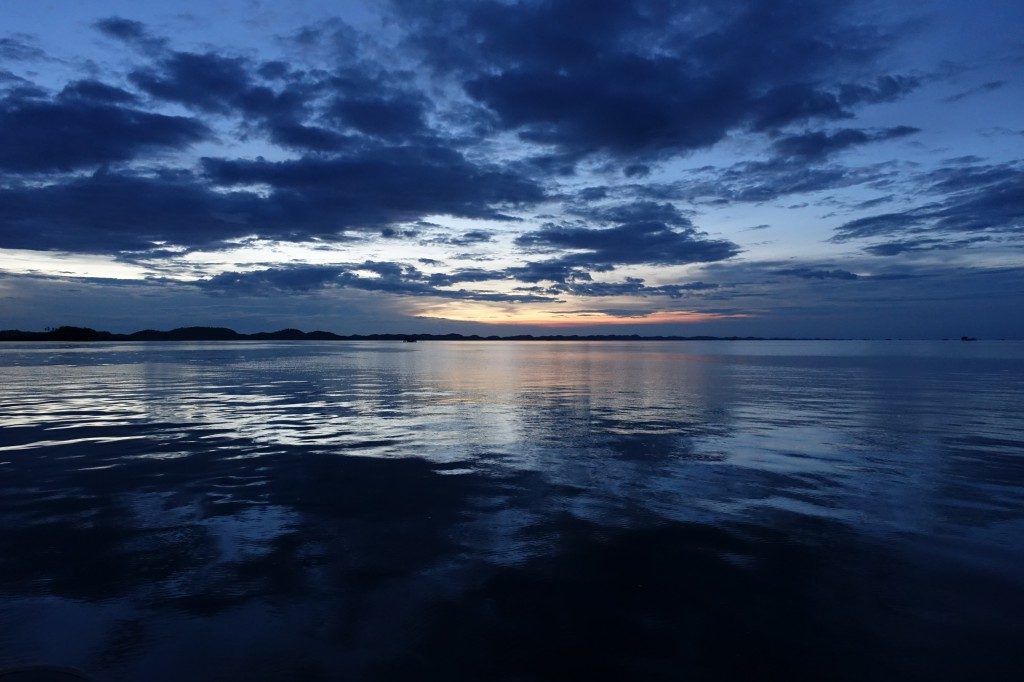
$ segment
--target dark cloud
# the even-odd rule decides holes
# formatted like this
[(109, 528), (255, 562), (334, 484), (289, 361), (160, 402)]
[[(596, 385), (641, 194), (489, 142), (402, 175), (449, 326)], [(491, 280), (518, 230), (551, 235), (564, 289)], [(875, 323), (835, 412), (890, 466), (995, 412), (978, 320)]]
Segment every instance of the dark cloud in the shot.
[(628, 203), (609, 206), (593, 206), (585, 199), (582, 206), (569, 206), (569, 212), (585, 217), (589, 220), (607, 223), (633, 223), (658, 222), (677, 227), (688, 229), (692, 228), (692, 224), (688, 216), (672, 203), (640, 200)]
[(474, 276), (467, 271), (442, 278), (426, 275), (413, 266), (399, 263), (374, 261), (366, 261), (358, 264), (334, 265), (292, 265), (245, 272), (225, 272), (196, 283), (202, 289), (215, 294), (249, 295), (272, 292), (282, 293), (306, 293), (333, 287), (347, 288), (409, 296), (496, 302), (553, 302), (555, 297), (526, 293), (509, 293), (442, 288), (459, 282), (492, 280), (494, 276)]
[(845, 280), (855, 280), (859, 279), (859, 275), (842, 269), (830, 269), (818, 268), (811, 266), (797, 266), (799, 267), (786, 268), (775, 270), (774, 274), (798, 277), (804, 279), (824, 280), (828, 279)]
[(349, 24), (337, 17), (328, 17), (314, 24), (307, 25), (280, 39), (285, 45), (294, 46), (305, 52), (319, 50), (325, 52), (332, 62), (347, 63), (358, 59), (367, 41), (365, 36)]
[[(781, 336), (831, 336), (844, 339), (858, 336), (920, 338), (959, 337), (964, 331), (983, 328), (988, 338), (1011, 333), (994, 331), (1007, 328), (1003, 315), (1014, 329), (1022, 327), (1015, 312), (1020, 306), (1020, 284), (1024, 270), (1019, 267), (996, 268), (942, 265), (923, 259), (916, 261), (850, 256), (841, 264), (809, 261), (739, 261), (713, 264), (704, 268), (721, 285), (720, 289), (708, 292), (701, 301), (711, 305), (722, 303), (741, 304), (746, 311), (759, 317), (757, 328), (773, 327)], [(792, 268), (829, 271), (840, 269), (860, 275), (857, 279), (779, 275), (776, 271)]]
[(46, 99), (51, 95), (47, 91), (28, 80), (9, 71), (0, 70), (0, 93), (5, 98), (11, 101), (19, 100)]
[(156, 98), (185, 105), (201, 111), (224, 114), (236, 112), (259, 117), (293, 116), (303, 102), (299, 94), (289, 90), (280, 92), (254, 82), (253, 77), (254, 64), (245, 58), (225, 56), (210, 52), (205, 53), (171, 52), (159, 60), (155, 66), (134, 70), (130, 79), (139, 89)]
[(990, 236), (979, 236), (963, 239), (954, 239), (950, 240), (933, 238), (922, 238), (878, 243), (864, 247), (864, 251), (877, 256), (894, 256), (911, 253), (952, 250), (963, 248), (974, 244), (992, 241)]
[(46, 100), (9, 95), (0, 101), (0, 169), (17, 172), (65, 171), (131, 159), (145, 152), (183, 149), (210, 136), (210, 131), (203, 123), (191, 118), (153, 113), (118, 104), (130, 100), (121, 95), (124, 91), (92, 81), (79, 81), (69, 85), (56, 99)]
[(69, 82), (59, 93), (58, 100), (87, 100), (101, 103), (116, 104), (125, 104), (136, 103), (139, 98), (135, 95), (123, 89), (90, 79)]
[(13, 61), (38, 61), (46, 58), (46, 53), (34, 43), (33, 37), (25, 34), (15, 34), (2, 37), (0, 37), (0, 60)]
[(416, 230), (401, 230), (389, 226), (381, 229), (380, 234), (381, 237), (387, 239), (393, 239), (414, 238), (421, 234)]
[(361, 147), (350, 153), (330, 158), (313, 157), (284, 161), (203, 159), (205, 174), (213, 184), (221, 187), (264, 185), (274, 189), (274, 199), (287, 204), (300, 220), (320, 223), (323, 229), (378, 227), (392, 223), (417, 220), (432, 213), (475, 218), (503, 218), (500, 206), (536, 203), (544, 198), (544, 191), (537, 183), (509, 170), (474, 164), (457, 151), (446, 147), (408, 145), (399, 147), (379, 146)]
[(909, 234), (1000, 232), (1019, 236), (1024, 228), (1024, 170), (1017, 164), (979, 165), (971, 158), (962, 163), (954, 163), (920, 176), (917, 180), (917, 192), (935, 197), (931, 202), (903, 211), (878, 214), (849, 221), (836, 228), (832, 241), (841, 242), (857, 239), (905, 233)]
[(167, 40), (151, 35), (144, 23), (120, 17), (110, 17), (95, 22), (94, 27), (105, 36), (134, 46), (144, 50), (161, 50), (166, 44)]
[(854, 210), (864, 210), (890, 202), (894, 199), (894, 195), (890, 194), (855, 203), (851, 208)]
[(144, 24), (140, 22), (118, 17), (110, 17), (95, 22), (95, 27), (102, 33), (109, 37), (127, 41), (131, 41), (143, 39), (148, 37), (148, 33)]
[(588, 281), (592, 279), (590, 273), (578, 266), (559, 260), (528, 262), (524, 265), (511, 267), (506, 270), (509, 276), (526, 283), (536, 283), (544, 281), (563, 283), (573, 281)]
[(920, 79), (914, 76), (902, 75), (880, 75), (873, 82), (863, 83), (843, 83), (839, 89), (839, 100), (842, 105), (849, 106), (866, 103), (875, 104), (895, 101), (920, 86)]
[(843, 79), (842, 73), (869, 66), (891, 40), (883, 32), (845, 14), (846, 3), (791, 0), (780, 2), (665, 2), (658, 0), (618, 0), (597, 5), (579, 0), (540, 2), (428, 2), (396, 0), (394, 4), (403, 21), (413, 26), (410, 41), (438, 71), (455, 75), (472, 98), (489, 108), (501, 128), (516, 131), (521, 138), (578, 153), (603, 151), (618, 155), (652, 155), (696, 149), (713, 144), (735, 129), (772, 131), (800, 122), (849, 118), (855, 106), (893, 100), (917, 85), (915, 78), (880, 74), (863, 82)]
[(831, 131), (817, 131), (785, 136), (774, 141), (773, 149), (778, 156), (808, 161), (818, 161), (838, 152), (853, 147), (907, 136), (919, 132), (919, 129), (907, 126), (898, 126), (876, 131), (870, 131), (848, 128)]
[(227, 271), (201, 281), (199, 287), (214, 292), (244, 294), (265, 293), (269, 290), (283, 292), (302, 293), (320, 289), (337, 282), (338, 277), (346, 271), (343, 267), (331, 265), (312, 265), (304, 264), (245, 272)]
[(150, 65), (135, 69), (129, 76), (133, 84), (151, 97), (183, 105), (205, 113), (240, 117), (247, 125), (264, 131), (273, 143), (286, 147), (321, 152), (337, 151), (346, 146), (353, 134), (393, 141), (402, 141), (431, 135), (425, 117), (430, 107), (428, 98), (406, 84), (409, 75), (388, 71), (363, 61), (327, 71), (301, 72), (292, 70), (281, 61), (259, 62), (245, 57), (226, 55), (215, 52), (188, 52), (161, 50)]
[(725, 260), (739, 253), (739, 246), (726, 240), (711, 239), (697, 230), (688, 217), (674, 205), (668, 202), (637, 201), (629, 203), (607, 206), (591, 206), (578, 202), (569, 210), (593, 222), (613, 225), (606, 228), (597, 228), (576, 224), (550, 223), (537, 230), (519, 235), (515, 241), (516, 245), (532, 252), (568, 252), (547, 261), (533, 261), (508, 271), (510, 276), (527, 283), (547, 281), (563, 284), (591, 281), (590, 272), (606, 272), (620, 265), (677, 265)]
[[(286, 161), (201, 159), (202, 176), (186, 170), (150, 166), (148, 172), (104, 171), (90, 177), (54, 178), (42, 185), (9, 185), (2, 190), (8, 201), (0, 210), (0, 238), (4, 243), (44, 249), (75, 249), (91, 252), (145, 250), (160, 242), (191, 248), (215, 247), (226, 239), (251, 236), (290, 240), (335, 239), (346, 230), (373, 229), (389, 235), (406, 234), (394, 225), (435, 213), (474, 218), (507, 218), (502, 209), (543, 201), (545, 193), (538, 183), (515, 170), (468, 160), (464, 154), (425, 132), (422, 116), (427, 107), (420, 95), (408, 95), (399, 87), (401, 78), (375, 67), (346, 67), (308, 77), (290, 72), (287, 67), (216, 52), (173, 52), (138, 22), (114, 18), (96, 24), (104, 34), (134, 44), (144, 43), (146, 65), (133, 69), (128, 81), (155, 101), (184, 105), (219, 128), (220, 116), (239, 117), (243, 137), (257, 130), (279, 146), (313, 153)], [(132, 106), (141, 100), (136, 94), (95, 80), (72, 81), (55, 98), (41, 98), (18, 79), (16, 92), (9, 92), (0, 111), (0, 168), (20, 172), (68, 171), (130, 160), (153, 152), (176, 151), (211, 135), (210, 128), (193, 118), (152, 113)], [(390, 116), (369, 99), (380, 98), (383, 106), (416, 114)], [(380, 139), (384, 134), (401, 139), (395, 145)], [(333, 128), (341, 116), (347, 129)], [(471, 234), (464, 243), (480, 241)]]
[(623, 174), (629, 178), (636, 178), (645, 177), (650, 174), (651, 170), (650, 166), (646, 164), (628, 164), (623, 169)]
[[(723, 168), (705, 167), (695, 169), (682, 179), (670, 184), (652, 184), (637, 187), (636, 192), (642, 196), (665, 199), (683, 200), (714, 205), (723, 205), (735, 202), (766, 202), (790, 195), (809, 193), (867, 184), (882, 188), (888, 181), (897, 177), (900, 170), (893, 163), (880, 163), (854, 168), (832, 163), (816, 163), (800, 158), (775, 156), (767, 160), (742, 161)], [(788, 207), (795, 209), (804, 208), (809, 204), (802, 202)]]
[(228, 271), (199, 281), (197, 285), (207, 292), (221, 295), (300, 294), (331, 288), (350, 288), (412, 296), (425, 296), (450, 299), (503, 302), (552, 302), (562, 295), (586, 297), (641, 296), (663, 296), (677, 300), (689, 293), (716, 289), (718, 285), (702, 282), (665, 285), (648, 285), (643, 278), (626, 277), (622, 282), (592, 282), (588, 275), (575, 280), (570, 277), (549, 287), (519, 287), (515, 293), (450, 288), (461, 284), (507, 280), (517, 274), (518, 268), (499, 271), (472, 268), (446, 273), (425, 274), (413, 266), (396, 262), (366, 261), (362, 263), (321, 265), (297, 264), (242, 272)]
[(265, 124), (270, 140), (276, 144), (286, 148), (303, 151), (322, 152), (329, 152), (340, 151), (351, 145), (353, 141), (342, 133), (322, 127), (311, 125), (307, 125), (286, 119), (270, 120)]
[(550, 225), (537, 231), (524, 234), (515, 240), (518, 245), (537, 249), (558, 250), (571, 250), (575, 252), (559, 258), (559, 262), (575, 267), (598, 268), (627, 264), (673, 265), (724, 260), (739, 253), (739, 247), (730, 241), (709, 239), (702, 236), (693, 228), (674, 229), (662, 222), (647, 221), (621, 224), (608, 229), (593, 229), (582, 227)]
[(493, 238), (493, 233), (481, 230), (475, 230), (466, 232), (459, 236), (453, 239), (450, 243), (461, 246), (476, 243), (490, 242)]
[(557, 284), (551, 287), (551, 291), (585, 297), (634, 296), (664, 296), (674, 299), (679, 299), (691, 292), (709, 290), (718, 288), (717, 284), (698, 282), (664, 285), (648, 285), (643, 278), (627, 277), (621, 282), (569, 282)]
[[(333, 159), (303, 159), (285, 162), (205, 160), (203, 177), (181, 171), (143, 175), (101, 172), (41, 186), (29, 185), (0, 188), (0, 245), (7, 247), (74, 250), (97, 253), (149, 249), (158, 241), (191, 248), (214, 247), (228, 239), (250, 236), (298, 242), (315, 238), (336, 239), (347, 230), (381, 229), (396, 222), (413, 221), (431, 213), (482, 218), (502, 216), (496, 206), (533, 202), (544, 198), (540, 186), (506, 171), (474, 165), (451, 150), (418, 148), (372, 148), (351, 156)], [(270, 193), (251, 192), (250, 185), (270, 186)], [(4, 149), (9, 159), (22, 161)]]
[(944, 99), (944, 102), (949, 103), (957, 102), (977, 94), (994, 91), (1005, 86), (1006, 82), (1002, 80), (988, 81), (976, 87), (959, 92)]
[(507, 273), (502, 271), (496, 271), (477, 268), (467, 268), (448, 273), (433, 273), (427, 276), (427, 281), (433, 286), (444, 287), (451, 286), (462, 283), (492, 281), (499, 280), (507, 278)]
[(456, 235), (448, 235), (431, 238), (424, 241), (424, 243), (453, 245), (462, 247), (491, 242), (493, 241), (494, 233), (484, 230), (472, 230)]
[(92, 175), (40, 186), (29, 185), (0, 188), (0, 247), (43, 250), (63, 250), (98, 253), (151, 249), (157, 241), (194, 247), (213, 246), (224, 240), (259, 233), (288, 236), (291, 224), (286, 213), (254, 194), (246, 192), (214, 192), (188, 173), (166, 173), (152, 176), (99, 172)]
[[(258, 270), (222, 273), (179, 288), (194, 298), (232, 307), (229, 295), (283, 298), (345, 288), (347, 297), (384, 300), (379, 294), (502, 302), (558, 301), (562, 297), (691, 297), (697, 307), (710, 300), (764, 300), (763, 309), (824, 309), (823, 300), (863, 305), (869, 295), (890, 303), (899, 293), (884, 283), (913, 273), (920, 297), (941, 295), (941, 288), (918, 283), (939, 252), (985, 245), (986, 252), (1020, 248), (1024, 173), (1019, 165), (962, 156), (927, 172), (916, 157), (849, 168), (841, 153), (917, 132), (885, 117), (856, 120), (863, 107), (895, 100), (934, 80), (901, 75), (883, 60), (903, 29), (877, 26), (875, 8), (832, 0), (607, 0), (393, 0), (395, 21), (378, 35), (367, 35), (338, 19), (326, 19), (275, 41), (269, 62), (258, 43), (183, 48), (133, 20), (113, 17), (94, 24), (124, 54), (113, 60), (106, 51), (94, 62), (66, 61), (48, 74), (0, 72), (0, 247), (108, 254), (173, 278), (201, 272), (181, 264), (182, 251), (227, 248), (250, 239), (297, 242), (336, 253), (341, 241), (379, 249), (383, 260), (329, 265), (261, 264)], [(833, 241), (864, 239), (862, 251), (839, 263), (793, 259), (743, 266), (738, 244), (700, 232), (695, 210), (825, 191), (832, 196), (787, 200), (848, 212)], [(0, 38), (0, 59), (54, 63), (25, 35)], [(406, 263), (391, 262), (399, 241), (474, 251)], [(704, 281), (672, 284), (648, 270), (700, 263)], [(685, 156), (725, 140), (714, 152), (720, 167), (686, 168)], [(505, 222), (457, 229), (425, 221), (434, 215)], [(990, 80), (947, 101), (1005, 87), (1003, 80)], [(755, 225), (749, 214), (733, 213), (726, 224)], [(201, 141), (205, 160), (183, 153)], [(649, 279), (610, 274), (625, 266)], [(862, 197), (836, 191), (857, 185)]]
[(879, 214), (846, 222), (836, 229), (832, 241), (839, 242), (862, 238), (901, 232), (906, 229), (919, 224), (926, 219), (926, 212), (916, 210), (904, 212)]
[(390, 139), (401, 137), (409, 137), (426, 132), (425, 115), (426, 106), (422, 97), (409, 93), (396, 93), (389, 97), (337, 97), (330, 109), (330, 114), (336, 122), (355, 129), (364, 134)]

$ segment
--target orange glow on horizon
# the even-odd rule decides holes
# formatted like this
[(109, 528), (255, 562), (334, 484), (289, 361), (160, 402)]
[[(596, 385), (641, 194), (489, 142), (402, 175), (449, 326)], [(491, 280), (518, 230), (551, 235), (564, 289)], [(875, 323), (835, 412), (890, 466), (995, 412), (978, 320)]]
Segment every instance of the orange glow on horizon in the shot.
[(497, 309), (487, 305), (459, 303), (455, 304), (441, 304), (417, 315), (422, 318), (489, 324), (526, 325), (545, 327), (563, 327), (613, 325), (643, 325), (650, 324), (699, 323), (725, 319), (748, 318), (754, 315), (743, 313), (730, 314), (692, 311), (660, 311), (632, 316), (619, 316), (597, 311), (566, 311)]

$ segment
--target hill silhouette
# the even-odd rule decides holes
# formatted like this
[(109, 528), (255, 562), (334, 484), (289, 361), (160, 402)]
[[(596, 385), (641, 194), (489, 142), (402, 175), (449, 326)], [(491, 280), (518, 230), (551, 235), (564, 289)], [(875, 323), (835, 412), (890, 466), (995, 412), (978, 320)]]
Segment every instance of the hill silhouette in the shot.
[(166, 331), (147, 329), (128, 334), (119, 334), (82, 327), (63, 326), (40, 332), (16, 330), (0, 330), (0, 341), (100, 342), (123, 341), (142, 341), (151, 342), (174, 341), (247, 341), (270, 340), (293, 341), (380, 341), (384, 340), (451, 341), (461, 340), (480, 341), (508, 340), (525, 341), (535, 340), (568, 341), (627, 340), (770, 340), (763, 337), (669, 336), (614, 335), (533, 335), (529, 334), (502, 336), (494, 335), (489, 336), (453, 334), (398, 334), (392, 333), (357, 335), (342, 335), (320, 330), (308, 332), (290, 328), (271, 332), (244, 334), (225, 327), (210, 327), (194, 326), (177, 328)]

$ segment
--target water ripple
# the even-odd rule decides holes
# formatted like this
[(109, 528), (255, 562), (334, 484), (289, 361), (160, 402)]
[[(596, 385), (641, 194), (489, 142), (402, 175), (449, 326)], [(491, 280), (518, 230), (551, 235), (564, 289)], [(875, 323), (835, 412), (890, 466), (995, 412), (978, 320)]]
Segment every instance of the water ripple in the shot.
[[(223, 676), (242, 680), (257, 662), (287, 649), (329, 679), (344, 670), (362, 679), (402, 679), (416, 666), (447, 679), (495, 679), (488, 665), (500, 660), (526, 680), (550, 677), (503, 658), (495, 643), (511, 637), (532, 646), (526, 659), (541, 667), (545, 636), (572, 651), (574, 638), (615, 632), (608, 668), (657, 679), (656, 670), (685, 670), (741, 633), (740, 656), (717, 672), (750, 677), (745, 655), (787, 655), (796, 641), (816, 642), (821, 653), (788, 662), (800, 673), (862, 678), (885, 661), (912, 678), (939, 669), (893, 651), (926, 651), (949, 670), (978, 670), (985, 660), (1009, 661), (1024, 557), (1024, 344), (721, 343), (537, 343), (325, 343), (13, 345), (0, 348), (0, 615), (9, 625), (0, 636), (0, 664), (47, 661), (84, 667), (112, 680)], [(81, 624), (76, 647), (61, 647), (53, 637), (57, 622)], [(460, 670), (449, 667), (455, 641), (477, 648)], [(181, 658), (212, 636), (220, 653)], [(975, 643), (954, 655), (941, 646), (955, 636)], [(848, 651), (839, 641), (858, 642), (869, 655)], [(116, 662), (98, 652), (120, 650)]]

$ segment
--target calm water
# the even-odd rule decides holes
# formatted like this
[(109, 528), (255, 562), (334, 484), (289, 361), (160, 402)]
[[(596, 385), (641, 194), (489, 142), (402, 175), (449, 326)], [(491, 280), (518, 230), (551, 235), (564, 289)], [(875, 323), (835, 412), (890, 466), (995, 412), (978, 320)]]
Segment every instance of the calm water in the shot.
[(318, 680), (1021, 679), (1024, 653), (1024, 342), (445, 343), (9, 344), (0, 347), (0, 667), (43, 662), (79, 667), (100, 680)]

